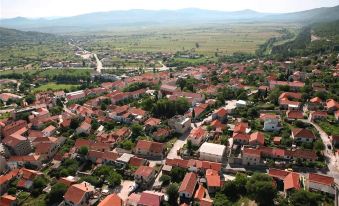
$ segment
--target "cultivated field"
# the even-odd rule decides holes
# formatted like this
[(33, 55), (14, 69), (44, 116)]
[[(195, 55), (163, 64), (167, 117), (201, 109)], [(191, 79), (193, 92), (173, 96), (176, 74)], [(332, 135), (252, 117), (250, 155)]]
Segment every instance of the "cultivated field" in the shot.
[(97, 33), (90, 38), (86, 37), (86, 41), (84, 45), (87, 49), (99, 52), (113, 50), (127, 52), (174, 52), (186, 50), (194, 50), (198, 53), (208, 55), (213, 55), (217, 52), (223, 54), (232, 54), (236, 52), (254, 53), (258, 46), (273, 36), (279, 36), (282, 34), (279, 32), (283, 27), (293, 31), (299, 26), (294, 24), (260, 23), (251, 24), (249, 23), (237, 24), (199, 26), (192, 26), (188, 28), (179, 27), (157, 28), (147, 28), (135, 30), (115, 30)]

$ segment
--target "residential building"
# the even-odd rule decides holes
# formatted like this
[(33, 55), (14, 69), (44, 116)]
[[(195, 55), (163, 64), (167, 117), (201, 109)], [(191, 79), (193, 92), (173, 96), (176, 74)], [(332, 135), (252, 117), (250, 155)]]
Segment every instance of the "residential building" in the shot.
[(182, 198), (191, 199), (193, 196), (195, 189), (195, 188), (197, 184), (197, 176), (195, 173), (191, 172), (190, 173), (186, 173), (186, 174), (179, 188), (179, 197)]
[(144, 140), (139, 140), (137, 143), (137, 144), (134, 149), (134, 152), (136, 155), (143, 156), (151, 158), (157, 158), (162, 159), (164, 155), (164, 148), (165, 150), (164, 144), (156, 142)]
[(306, 177), (306, 185), (309, 190), (318, 191), (330, 194), (330, 195), (334, 195), (335, 193), (335, 185), (334, 178), (329, 176), (322, 175), (313, 173), (309, 173)]
[(28, 138), (23, 136), (27, 131), (28, 130), (24, 127), (14, 133), (8, 136), (3, 139), (2, 143), (8, 147), (11, 153), (13, 153), (17, 155), (25, 155), (29, 154), (32, 150), (32, 146)]
[(123, 201), (117, 194), (113, 193), (114, 194), (111, 194), (105, 197), (98, 205), (99, 206), (124, 206), (124, 202)]
[(143, 185), (149, 185), (154, 181), (155, 177), (155, 171), (152, 167), (144, 166), (140, 166), (134, 173), (134, 178), (136, 182), (137, 183)]
[(255, 132), (251, 134), (249, 140), (249, 144), (252, 145), (264, 145), (265, 141), (265, 138), (263, 133), (259, 132)]
[(244, 148), (242, 152), (242, 164), (245, 165), (249, 165), (247, 166), (254, 165), (260, 165), (261, 163), (261, 154), (260, 150), (249, 148)]
[(93, 194), (94, 194), (95, 190), (94, 186), (87, 182), (81, 182), (83, 183), (75, 184), (71, 185), (66, 192), (64, 196), (65, 204), (65, 205), (70, 206), (88, 206), (90, 205), (89, 201)]
[(187, 139), (187, 141), (191, 141), (192, 144), (196, 146), (198, 146), (202, 144), (207, 138), (208, 136), (208, 131), (201, 127), (199, 127), (197, 128), (192, 129)]
[(218, 144), (208, 143), (209, 142), (204, 142), (199, 149), (199, 159), (202, 160), (214, 162), (222, 162), (226, 151), (226, 146)]
[(313, 142), (316, 138), (316, 137), (311, 130), (306, 129), (302, 128), (293, 128), (292, 131), (292, 135), (291, 135), (293, 140), (299, 142)]
[(174, 130), (178, 133), (183, 134), (190, 130), (191, 128), (191, 119), (187, 117), (179, 115), (177, 115), (168, 120), (168, 125)]

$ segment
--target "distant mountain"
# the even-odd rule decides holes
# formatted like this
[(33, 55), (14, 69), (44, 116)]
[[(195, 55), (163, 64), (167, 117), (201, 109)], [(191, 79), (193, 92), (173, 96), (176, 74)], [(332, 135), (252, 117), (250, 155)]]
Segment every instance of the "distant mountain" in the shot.
[(177, 10), (133, 10), (121, 11), (99, 12), (86, 14), (75, 16), (52, 19), (48, 18), (44, 19), (29, 19), (21, 17), (0, 20), (0, 26), (5, 27), (26, 30), (53, 32), (58, 30), (69, 29), (77, 30), (78, 29), (90, 29), (98, 30), (107, 27), (132, 26), (167, 25), (187, 25), (192, 24), (215, 23), (237, 22), (250, 21), (289, 21), (294, 22), (309, 23), (325, 21), (338, 20), (339, 18), (339, 6), (326, 8), (320, 8), (301, 12), (281, 14), (276, 14), (262, 13), (250, 10), (235, 11), (233, 12), (207, 10), (192, 8)]

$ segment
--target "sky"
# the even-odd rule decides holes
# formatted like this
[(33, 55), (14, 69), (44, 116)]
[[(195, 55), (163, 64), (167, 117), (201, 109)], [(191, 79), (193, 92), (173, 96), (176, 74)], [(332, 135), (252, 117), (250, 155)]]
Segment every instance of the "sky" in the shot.
[(139, 9), (157, 10), (162, 9), (169, 9), (171, 10), (185, 8), (197, 8), (214, 10), (231, 11), (250, 9), (261, 12), (276, 13), (283, 13), (299, 11), (322, 7), (327, 7), (339, 5), (339, 0), (0, 0), (0, 18), (11, 18), (20, 16), (32, 18), (43, 17), (50, 17), (73, 16), (81, 14), (102, 11), (120, 10)]

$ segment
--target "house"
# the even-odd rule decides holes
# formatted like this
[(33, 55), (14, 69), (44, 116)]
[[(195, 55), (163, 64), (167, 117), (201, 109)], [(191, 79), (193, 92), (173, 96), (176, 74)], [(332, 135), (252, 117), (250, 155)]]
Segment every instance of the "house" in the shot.
[(138, 202), (140, 201), (141, 195), (140, 193), (136, 194), (138, 193), (133, 193), (129, 195), (126, 201), (126, 206), (138, 206)]
[(71, 185), (68, 189), (64, 195), (65, 205), (70, 206), (88, 206), (90, 205), (89, 201), (90, 199), (93, 195), (95, 191), (95, 190), (94, 186), (87, 182), (81, 182), (83, 183), (75, 184)]
[(19, 169), (15, 169), (10, 171), (6, 174), (2, 175), (0, 175), (0, 195), (5, 193), (9, 187), (10, 182), (16, 178), (17, 178), (17, 177), (19, 173)]
[(6, 137), (14, 133), (23, 128), (26, 128), (27, 126), (27, 122), (24, 120), (20, 120), (13, 122), (9, 124), (6, 124), (2, 129), (2, 133), (3, 137)]
[(21, 99), (22, 97), (15, 94), (9, 93), (1, 93), (0, 96), (0, 100), (2, 100), (2, 102), (7, 103), (10, 99), (12, 100)]
[(339, 135), (332, 135), (331, 134), (330, 139), (332, 143), (333, 147), (337, 147), (339, 144)]
[(198, 146), (206, 140), (208, 136), (208, 132), (204, 129), (201, 127), (196, 128), (192, 129), (187, 139), (189, 142), (190, 140), (192, 144), (196, 146)]
[(49, 160), (54, 156), (57, 151), (58, 147), (58, 145), (53, 142), (49, 141), (47, 142), (42, 142), (35, 145), (35, 154), (40, 155), (41, 159), (44, 160)]
[(79, 134), (83, 133), (86, 134), (90, 134), (91, 128), (91, 124), (90, 124), (85, 121), (83, 121), (80, 126), (76, 129), (76, 133)]
[(282, 137), (277, 136), (273, 138), (273, 143), (276, 145), (280, 145), (281, 143)]
[(265, 141), (264, 143), (265, 139), (264, 134), (260, 132), (255, 132), (251, 134), (249, 140), (249, 144), (252, 145), (264, 145)]
[(151, 158), (157, 158), (162, 159), (164, 155), (164, 148), (165, 150), (164, 144), (156, 142), (144, 140), (139, 140), (137, 143), (137, 144), (134, 149), (134, 153), (137, 155), (143, 156)]
[(185, 133), (189, 130), (191, 129), (191, 119), (187, 117), (179, 115), (177, 115), (168, 120), (168, 125), (176, 132), (180, 134), (184, 134)]
[(206, 97), (202, 94), (193, 93), (189, 92), (180, 92), (176, 91), (171, 95), (169, 95), (169, 99), (171, 100), (175, 100), (179, 98), (184, 98), (193, 106), (197, 104), (197, 103), (201, 103), (204, 102), (205, 98)]
[(309, 173), (306, 177), (306, 185), (309, 190), (318, 191), (319, 191), (333, 195), (335, 194), (335, 185), (334, 178), (329, 176), (322, 175), (313, 173)]
[(208, 143), (209, 142), (204, 142), (199, 149), (199, 159), (213, 162), (222, 162), (226, 150), (226, 146), (218, 144)]
[(180, 186), (178, 191), (179, 193), (179, 197), (182, 198), (191, 199), (195, 190), (195, 188), (197, 184), (197, 176), (195, 173), (191, 172), (190, 173), (186, 173), (186, 174)]
[(134, 179), (138, 184), (147, 185), (151, 184), (155, 178), (155, 171), (152, 167), (144, 166), (140, 166), (134, 173)]
[[(193, 119), (197, 119), (201, 117), (207, 109), (209, 105), (208, 104), (204, 104), (200, 103), (199, 104), (195, 106), (192, 110), (193, 111), (188, 112), (186, 115)], [(193, 112), (194, 110), (194, 115), (195, 115), (193, 118)]]
[(206, 193), (206, 188), (201, 184), (199, 184), (198, 189), (196, 191), (194, 196), (194, 200), (198, 202), (202, 200), (204, 197), (205, 199)]
[(42, 131), (43, 137), (48, 137), (52, 136), (55, 132), (56, 131), (56, 127), (52, 126), (54, 125), (50, 125), (43, 130)]
[(307, 109), (311, 111), (320, 109), (321, 108), (323, 103), (321, 99), (319, 97), (315, 97), (311, 99), (310, 99), (307, 105)]
[(152, 138), (158, 141), (162, 141), (166, 140), (166, 139), (171, 133), (171, 131), (167, 128), (159, 128), (159, 129), (152, 133), (152, 135), (150, 136), (154, 137)]
[(263, 130), (266, 131), (273, 131), (271, 132), (279, 131), (282, 127), (280, 123), (280, 120), (279, 115), (273, 114), (261, 113), (260, 116), (260, 120), (263, 121), (264, 121), (264, 126)]
[(291, 190), (300, 190), (302, 188), (301, 181), (301, 177), (299, 173), (294, 172), (290, 172), (284, 179), (284, 191), (286, 196)]
[(327, 117), (327, 112), (323, 111), (311, 111), (310, 113), (310, 117), (311, 121), (319, 120), (324, 119)]
[(221, 108), (219, 109), (215, 112), (212, 115), (212, 120), (219, 120), (221, 122), (225, 122), (227, 119), (227, 115), (228, 113), (226, 109), (225, 108)]
[(303, 119), (304, 117), (303, 113), (300, 111), (288, 110), (287, 109), (286, 114), (287, 119), (291, 121), (299, 119)]
[(68, 93), (66, 93), (66, 99), (69, 101), (74, 100), (78, 100), (83, 99), (86, 95), (84, 91), (82, 90), (77, 91)]
[(210, 169), (208, 169), (207, 168), (205, 177), (206, 179), (208, 192), (210, 193), (214, 193), (222, 186), (221, 183), (221, 178), (218, 172), (214, 170)]
[(232, 137), (234, 142), (235, 143), (243, 145), (249, 144), (250, 135), (249, 134), (239, 133), (233, 133)]
[(11, 169), (15, 169), (21, 167), (28, 164), (29, 165), (31, 165), (37, 168), (41, 168), (42, 164), (42, 158), (39, 156), (41, 155), (29, 155), (25, 156), (11, 156), (7, 161), (7, 166)]
[(105, 197), (98, 205), (99, 206), (123, 206), (124, 204), (123, 200), (116, 194), (112, 193), (114, 194), (111, 194)]
[(248, 133), (250, 129), (249, 130), (249, 126), (247, 122), (240, 122), (236, 123), (236, 124), (233, 130), (233, 133)]
[(148, 119), (144, 122), (144, 124), (146, 128), (147, 129), (158, 126), (161, 122), (161, 120), (156, 118), (152, 118), (152, 117)]
[(242, 152), (242, 164), (245, 165), (260, 165), (261, 163), (261, 154), (260, 150), (249, 148), (244, 148)]
[(140, 198), (138, 202), (138, 206), (161, 206), (162, 201), (163, 203), (164, 197), (165, 195), (163, 193), (151, 191), (144, 191), (140, 194)]
[(17, 155), (25, 155), (29, 154), (32, 150), (32, 147), (30, 142), (28, 138), (23, 136), (27, 131), (28, 130), (24, 127), (18, 130), (14, 133), (10, 135), (5, 137), (2, 141), (2, 143), (8, 147), (11, 152)]
[(339, 106), (339, 104), (333, 99), (328, 99), (326, 102), (326, 107), (328, 112), (333, 113), (338, 110)]
[(5, 194), (1, 196), (0, 199), (0, 206), (16, 206), (17, 204), (17, 198), (11, 195)]
[(292, 135), (291, 135), (293, 140), (299, 142), (313, 142), (316, 138), (316, 137), (311, 130), (306, 129), (302, 128), (293, 128), (292, 131)]
[(39, 172), (40, 171), (31, 170), (25, 168), (21, 169), (22, 175), (22, 176), (17, 183), (17, 187), (26, 189), (28, 190), (32, 188), (33, 184), (33, 182), (36, 177), (43, 176), (43, 173)]

